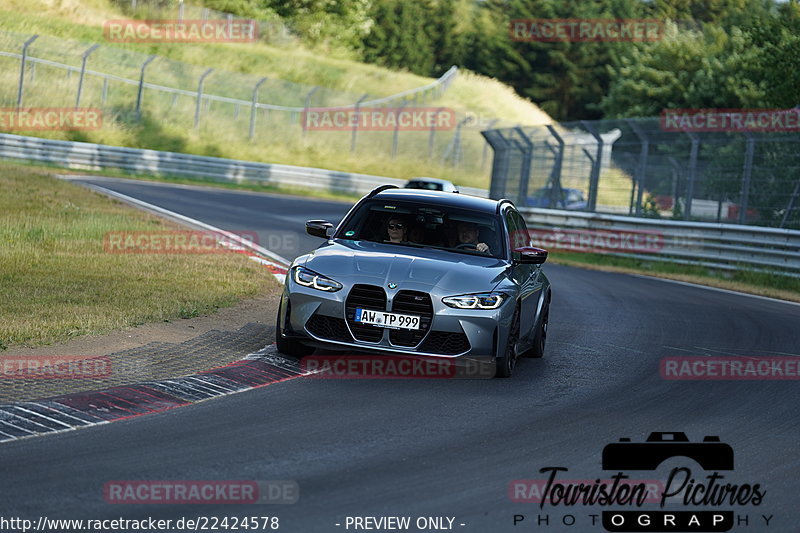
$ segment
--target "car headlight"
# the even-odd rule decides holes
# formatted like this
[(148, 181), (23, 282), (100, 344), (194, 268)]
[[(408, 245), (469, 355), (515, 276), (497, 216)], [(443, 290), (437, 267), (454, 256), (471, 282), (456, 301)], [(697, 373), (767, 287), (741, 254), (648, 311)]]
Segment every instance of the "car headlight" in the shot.
[(338, 282), (304, 267), (299, 266), (294, 269), (293, 276), (294, 281), (300, 285), (313, 288), (319, 290), (329, 292), (334, 292), (340, 290), (343, 286)]
[(497, 309), (503, 302), (507, 295), (500, 292), (492, 292), (488, 293), (467, 294), (458, 296), (446, 297), (442, 299), (443, 303), (451, 307), (461, 309)]

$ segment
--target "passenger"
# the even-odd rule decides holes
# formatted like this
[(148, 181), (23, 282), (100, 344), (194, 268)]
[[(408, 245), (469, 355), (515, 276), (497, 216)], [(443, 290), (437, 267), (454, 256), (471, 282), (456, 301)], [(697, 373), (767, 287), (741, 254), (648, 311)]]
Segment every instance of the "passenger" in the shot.
[(468, 222), (459, 222), (457, 226), (457, 234), (458, 242), (456, 245), (457, 248), (473, 248), (484, 253), (491, 253), (489, 246), (485, 243), (479, 241), (479, 234), (477, 226), (475, 224)]
[(419, 225), (412, 225), (408, 232), (408, 241), (414, 244), (422, 244), (425, 239), (425, 233), (423, 227)]

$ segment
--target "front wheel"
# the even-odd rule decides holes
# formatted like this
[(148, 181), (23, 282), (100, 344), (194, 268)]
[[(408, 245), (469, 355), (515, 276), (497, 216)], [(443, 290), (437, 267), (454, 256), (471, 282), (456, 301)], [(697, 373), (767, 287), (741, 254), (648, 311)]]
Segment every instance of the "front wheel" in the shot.
[(507, 378), (511, 376), (515, 367), (517, 358), (516, 347), (519, 336), (520, 325), (519, 322), (519, 309), (517, 309), (513, 318), (504, 355), (497, 358), (496, 363), (497, 364), (495, 377), (502, 378)]
[(280, 311), (279, 309), (276, 324), (276, 329), (275, 333), (276, 337), (276, 346), (279, 352), (293, 357), (300, 358), (311, 354), (315, 349), (290, 338), (284, 338), (282, 335), (282, 330), (280, 322)]
[(526, 355), (527, 357), (536, 358), (540, 358), (544, 355), (544, 351), (546, 342), (547, 332), (549, 321), (550, 296), (546, 300), (542, 310), (542, 316), (539, 327), (535, 335), (532, 347)]

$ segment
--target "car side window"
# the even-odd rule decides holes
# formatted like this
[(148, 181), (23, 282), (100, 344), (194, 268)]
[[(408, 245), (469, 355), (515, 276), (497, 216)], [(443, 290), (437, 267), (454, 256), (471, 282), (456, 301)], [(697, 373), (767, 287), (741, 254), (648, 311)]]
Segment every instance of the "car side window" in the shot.
[(521, 253), (514, 251), (518, 248), (517, 241), (519, 237), (519, 231), (518, 222), (514, 216), (514, 210), (509, 208), (505, 211), (504, 219), (507, 231), (512, 259), (516, 261), (521, 259)]
[(515, 220), (519, 231), (519, 236), (520, 242), (519, 246), (530, 246), (530, 233), (528, 232), (527, 225), (524, 219), (521, 214), (517, 211), (513, 209), (512, 215)]
[[(530, 238), (525, 221), (519, 212), (514, 209), (509, 209), (507, 212), (507, 216), (514, 227), (514, 232), (510, 234), (512, 251), (522, 247), (530, 246)], [(514, 259), (519, 259), (521, 254), (514, 252)]]

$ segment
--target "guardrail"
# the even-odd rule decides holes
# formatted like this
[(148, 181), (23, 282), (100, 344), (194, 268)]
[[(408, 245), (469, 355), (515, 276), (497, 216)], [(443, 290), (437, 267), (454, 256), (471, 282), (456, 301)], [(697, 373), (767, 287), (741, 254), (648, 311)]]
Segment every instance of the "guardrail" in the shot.
[[(551, 248), (560, 240), (562, 245), (572, 243), (572, 249), (599, 248), (594, 241), (603, 240), (602, 252), (625, 257), (697, 265), (726, 270), (745, 268), (750, 271), (769, 272), (800, 278), (800, 231), (728, 224), (676, 221), (536, 208), (521, 208), (535, 237), (542, 237), (541, 232), (547, 232), (549, 242), (539, 243)], [(252, 182), (281, 186), (300, 187), (364, 195), (376, 186), (389, 183), (403, 186), (404, 180), (385, 177), (286, 165), (251, 162), (205, 156), (28, 137), (9, 134), (0, 134), (0, 158), (39, 162), (66, 168), (98, 171), (119, 170), (132, 174), (196, 177), (223, 182)], [(650, 238), (646, 251), (625, 245), (625, 235), (643, 235)], [(461, 193), (487, 197), (487, 190), (460, 186)]]
[[(521, 208), (535, 242), (546, 248), (579, 251), (598, 251), (622, 257), (696, 265), (725, 270), (744, 270), (771, 273), (800, 278), (800, 231), (783, 229), (731, 224), (676, 221), (536, 208)], [(633, 243), (638, 239), (640, 245)]]
[[(253, 182), (267, 185), (299, 187), (343, 193), (364, 194), (381, 184), (403, 185), (405, 180), (385, 177), (287, 165), (253, 162), (172, 152), (120, 147), (81, 142), (54, 140), (0, 133), (0, 158), (16, 159), (39, 162), (66, 168), (97, 171), (118, 170), (133, 174), (203, 178), (211, 181), (228, 182)], [(466, 187), (460, 189), (466, 194), (486, 197), (487, 190)]]

